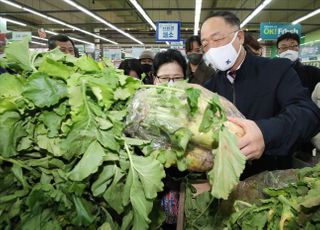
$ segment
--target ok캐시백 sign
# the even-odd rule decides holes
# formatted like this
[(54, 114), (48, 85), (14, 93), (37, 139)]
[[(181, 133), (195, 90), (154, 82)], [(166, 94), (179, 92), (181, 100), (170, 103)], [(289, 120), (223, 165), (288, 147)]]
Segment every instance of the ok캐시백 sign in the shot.
[(296, 33), (300, 36), (301, 36), (301, 25), (299, 24), (294, 24), (296, 25), (284, 23), (260, 23), (260, 38), (264, 40), (277, 40), (278, 37), (287, 32)]
[(180, 41), (180, 21), (159, 21), (157, 22), (156, 33), (156, 41), (159, 42), (163, 42)]

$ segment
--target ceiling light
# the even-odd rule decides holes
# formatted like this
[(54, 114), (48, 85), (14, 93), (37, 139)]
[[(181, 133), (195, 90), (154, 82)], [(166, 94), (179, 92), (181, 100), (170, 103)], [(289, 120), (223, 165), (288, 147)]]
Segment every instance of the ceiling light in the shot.
[[(27, 26), (27, 24), (17, 21), (1, 17), (0, 18), (1, 18), (9, 22), (24, 26)], [(76, 38), (69, 36), (67, 36), (71, 39), (75, 41), (76, 41), (90, 45), (94, 45), (94, 43), (89, 42)], [(58, 33), (47, 30), (45, 30), (46, 33), (54, 35), (57, 35)], [(31, 36), (33, 37), (41, 40), (46, 40), (47, 42), (47, 39), (46, 38), (42, 38), (35, 36)]]
[(8, 22), (19, 25), (23, 26), (27, 26), (27, 24), (13, 20), (1, 17), (0, 18), (1, 19), (2, 19)]
[(39, 44), (37, 45), (47, 46), (47, 44), (39, 42), (34, 41), (30, 41), (30, 43)]
[(4, 0), (0, 0), (0, 2), (2, 2), (6, 4), (10, 5), (17, 8), (22, 9), (22, 6), (19, 5), (15, 3), (10, 2), (12, 1)]
[[(76, 41), (90, 45), (94, 45), (94, 43), (88, 42), (74, 37), (68, 36), (68, 37), (74, 41)], [(54, 35), (57, 35), (58, 33), (52, 31), (46, 30), (45, 31), (46, 33)]]
[(130, 0), (130, 1), (133, 5), (143, 17), (152, 27), (155, 31), (156, 30), (156, 26), (151, 19), (147, 14), (136, 0)]
[(15, 4), (10, 4), (9, 1), (4, 0), (0, 0), (0, 2), (2, 2), (13, 6), (24, 10), (33, 14), (44, 18), (51, 21), (59, 24), (81, 32), (108, 42), (114, 44), (118, 44), (117, 42), (107, 39), (103, 37), (90, 32), (77, 27), (73, 26), (69, 24), (54, 18), (41, 13), (29, 8)]
[(309, 18), (314, 16), (315, 15), (320, 13), (320, 8), (302, 17), (297, 19), (298, 20), (293, 21), (292, 24), (294, 25)]
[(262, 41), (262, 38), (258, 38), (257, 40), (258, 42)]
[(202, 4), (202, 0), (195, 0), (195, 11), (194, 26), (194, 35), (198, 35), (199, 27), (200, 20), (201, 10)]
[(32, 35), (32, 39), (33, 38), (41, 40), (46, 41), (49, 39), (39, 37), (37, 36)]
[(241, 28), (245, 25), (253, 18), (259, 13), (260, 13), (260, 11), (266, 7), (272, 0), (264, 0), (263, 3), (258, 6), (241, 24), (240, 27)]
[(45, 30), (46, 33), (54, 35), (57, 35), (58, 33), (47, 30)]
[(137, 39), (133, 37), (133, 36), (118, 28), (112, 24), (108, 22), (104, 19), (97, 15), (93, 13), (87, 9), (79, 5), (73, 1), (69, 0), (63, 0), (63, 1), (72, 6), (73, 6), (81, 11), (95, 19), (100, 22), (115, 30), (120, 33), (133, 40), (139, 44), (143, 45), (144, 43)]

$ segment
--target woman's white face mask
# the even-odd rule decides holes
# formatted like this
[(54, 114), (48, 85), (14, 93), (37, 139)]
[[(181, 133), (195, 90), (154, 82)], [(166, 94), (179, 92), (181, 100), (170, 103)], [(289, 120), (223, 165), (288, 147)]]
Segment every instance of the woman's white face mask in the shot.
[(287, 50), (279, 54), (279, 57), (283, 58), (287, 58), (294, 62), (295, 61), (297, 60), (299, 56), (299, 52), (294, 50)]
[(238, 33), (238, 31), (237, 31), (234, 36), (231, 42), (223, 46), (215, 48), (210, 48), (204, 56), (204, 59), (205, 57), (207, 63), (210, 63), (213, 67), (222, 71), (225, 71), (231, 68), (235, 63), (239, 55), (241, 50), (241, 45), (239, 48), (238, 53), (236, 50), (233, 46), (232, 44), (234, 41)]

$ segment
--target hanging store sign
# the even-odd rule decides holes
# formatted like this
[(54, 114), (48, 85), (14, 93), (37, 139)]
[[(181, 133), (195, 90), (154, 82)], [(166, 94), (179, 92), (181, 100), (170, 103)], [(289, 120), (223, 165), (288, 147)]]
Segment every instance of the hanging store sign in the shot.
[(13, 41), (18, 40), (22, 40), (26, 37), (29, 36), (31, 38), (32, 33), (30, 32), (14, 32), (16, 31), (12, 32), (12, 38), (11, 40)]
[(177, 42), (170, 42), (170, 48), (173, 49), (183, 49), (184, 47), (184, 41), (179, 41)]
[(283, 34), (288, 33), (286, 32), (297, 33), (300, 37), (301, 35), (301, 25), (299, 24), (291, 25), (293, 24), (279, 23), (260, 23), (260, 38), (264, 40), (277, 40), (277, 38)]
[(159, 42), (165, 42), (180, 41), (180, 27), (181, 23), (178, 21), (159, 21), (157, 22), (156, 35), (156, 41)]

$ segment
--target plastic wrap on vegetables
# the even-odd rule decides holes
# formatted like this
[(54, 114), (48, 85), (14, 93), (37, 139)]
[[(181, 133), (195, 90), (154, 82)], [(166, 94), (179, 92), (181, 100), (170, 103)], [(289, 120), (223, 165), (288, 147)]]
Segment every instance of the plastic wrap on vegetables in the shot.
[[(208, 171), (209, 180), (212, 186), (219, 184), (212, 194), (220, 198), (226, 198), (228, 194), (223, 191), (230, 191), (233, 186), (237, 184), (240, 175), (244, 168), (246, 158), (242, 155), (237, 147), (236, 138), (244, 135), (242, 128), (228, 121), (226, 116), (239, 117), (244, 117), (233, 104), (224, 98), (207, 90), (200, 86), (184, 83), (176, 83), (173, 85), (146, 86), (136, 93), (129, 107), (129, 113), (127, 117), (127, 125), (126, 132), (132, 136), (151, 141), (154, 149), (153, 156), (155, 157), (167, 167), (176, 164), (179, 170), (183, 171), (187, 169), (200, 172)], [(213, 157), (215, 163), (213, 168)]]

